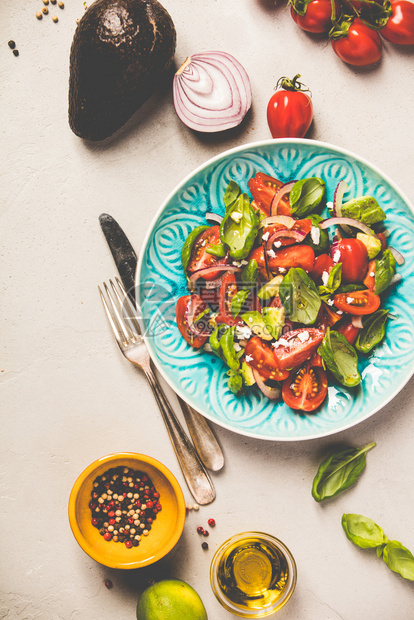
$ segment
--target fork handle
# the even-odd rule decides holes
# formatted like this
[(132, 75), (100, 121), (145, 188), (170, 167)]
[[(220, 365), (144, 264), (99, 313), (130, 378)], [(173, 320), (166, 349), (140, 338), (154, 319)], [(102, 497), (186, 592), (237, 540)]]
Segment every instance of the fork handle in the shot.
[(183, 474), (189, 488), (195, 500), (202, 505), (209, 504), (214, 500), (216, 495), (214, 487), (210, 478), (206, 470), (171, 407), (157, 379), (149, 365), (142, 368), (149, 382), (161, 412), (179, 463)]

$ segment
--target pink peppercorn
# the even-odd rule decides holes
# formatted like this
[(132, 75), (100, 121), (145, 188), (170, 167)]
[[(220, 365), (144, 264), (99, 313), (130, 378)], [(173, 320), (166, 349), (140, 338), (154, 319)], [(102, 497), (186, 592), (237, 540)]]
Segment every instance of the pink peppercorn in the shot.
[(211, 518), (211, 519), (208, 520), (208, 525), (212, 527), (214, 527), (216, 524), (215, 520)]

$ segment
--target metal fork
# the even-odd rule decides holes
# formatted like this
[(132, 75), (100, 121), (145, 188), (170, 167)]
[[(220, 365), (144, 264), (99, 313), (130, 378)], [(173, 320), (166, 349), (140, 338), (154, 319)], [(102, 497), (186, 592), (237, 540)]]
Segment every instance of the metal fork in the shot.
[(149, 353), (141, 333), (141, 329), (134, 309), (120, 280), (116, 277), (116, 287), (113, 281), (109, 279), (110, 289), (105, 282), (103, 286), (106, 296), (98, 285), (98, 288), (104, 308), (119, 347), (124, 356), (132, 363), (142, 369), (151, 387), (162, 415), (184, 477), (193, 496), (198, 503), (204, 505), (212, 502), (215, 498), (215, 490), (209, 475), (204, 467), (193, 446), (182, 427), (167, 399), (152, 369)]

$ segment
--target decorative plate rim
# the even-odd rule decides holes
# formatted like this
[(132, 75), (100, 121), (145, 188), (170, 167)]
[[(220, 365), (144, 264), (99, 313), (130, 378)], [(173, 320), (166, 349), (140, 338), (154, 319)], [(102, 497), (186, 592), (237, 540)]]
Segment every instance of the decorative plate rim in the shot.
[[(329, 149), (353, 159), (366, 166), (384, 179), (389, 185), (402, 199), (409, 208), (414, 217), (414, 205), (405, 193), (392, 179), (377, 166), (365, 158), (347, 149), (324, 141), (302, 138), (283, 138), (278, 139), (267, 139), (247, 143), (225, 150), (205, 161), (190, 172), (168, 194), (154, 215), (143, 241), (139, 254), (135, 277), (135, 282), (137, 290), (144, 263), (144, 257), (150, 239), (160, 216), (172, 198), (195, 176), (214, 163), (243, 151), (274, 145), (311, 145), (316, 148)], [(202, 407), (188, 403), (208, 420), (230, 431), (240, 435), (260, 440), (288, 442), (313, 440), (337, 434), (355, 426), (368, 419), (382, 409), (402, 391), (414, 374), (414, 364), (406, 379), (393, 390), (384, 401), (361, 418), (345, 423), (339, 428), (334, 428), (330, 430), (320, 430), (305, 436), (270, 436), (234, 427), (231, 423), (216, 418), (203, 411)], [(171, 380), (162, 365), (153, 353), (147, 337), (144, 336), (152, 361), (164, 379), (174, 392), (187, 402), (188, 395)], [(137, 298), (137, 305), (141, 302)]]

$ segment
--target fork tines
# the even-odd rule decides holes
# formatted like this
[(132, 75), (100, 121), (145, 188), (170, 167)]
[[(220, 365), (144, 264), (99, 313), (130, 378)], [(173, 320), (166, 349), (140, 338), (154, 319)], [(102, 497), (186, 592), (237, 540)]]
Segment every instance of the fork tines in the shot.
[(106, 296), (98, 285), (98, 288), (105, 311), (119, 346), (135, 343), (141, 334), (140, 326), (136, 315), (136, 311), (129, 299), (124, 287), (118, 277), (115, 276), (116, 286), (112, 280), (109, 280), (111, 291), (105, 281), (103, 285)]

